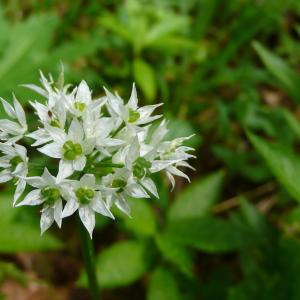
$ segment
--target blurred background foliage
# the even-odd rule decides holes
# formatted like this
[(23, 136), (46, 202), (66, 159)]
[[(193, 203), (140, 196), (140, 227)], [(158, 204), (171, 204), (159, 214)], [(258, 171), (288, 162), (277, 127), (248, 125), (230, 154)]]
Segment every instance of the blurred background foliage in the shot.
[[(94, 242), (97, 253), (97, 268), (104, 299), (193, 300), (252, 300), (300, 300), (300, 172), (299, 144), (300, 132), (300, 91), (300, 0), (156, 0), (99, 1), (63, 0), (3, 0), (0, 6), (0, 96), (10, 99), (12, 90), (27, 108), (28, 120), (33, 112), (27, 103), (36, 96), (19, 86), (24, 83), (38, 82), (38, 69), (57, 76), (62, 62), (69, 82), (77, 83), (84, 78), (91, 86), (95, 95), (103, 94), (103, 85), (128, 98), (133, 80), (138, 85), (140, 103), (164, 102), (161, 112), (170, 120), (170, 137), (196, 134), (188, 143), (195, 148), (198, 158), (191, 163), (198, 170), (189, 174), (192, 180), (191, 186), (179, 179), (175, 190), (172, 194), (165, 178), (156, 176), (160, 199), (132, 201), (132, 220), (119, 214), (116, 223), (99, 217)], [(11, 186), (2, 184), (0, 198), (0, 293), (4, 299), (88, 299), (85, 275), (83, 271), (77, 230), (72, 219), (65, 222), (62, 230), (53, 229), (41, 238), (39, 234), (39, 210), (25, 208), (11, 209)], [(5, 115), (0, 107), (0, 118)]]

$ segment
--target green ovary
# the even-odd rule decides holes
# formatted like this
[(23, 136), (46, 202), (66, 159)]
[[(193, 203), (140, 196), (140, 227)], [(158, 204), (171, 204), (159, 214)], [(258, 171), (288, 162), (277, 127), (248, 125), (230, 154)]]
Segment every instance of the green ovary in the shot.
[(64, 157), (66, 160), (70, 160), (70, 161), (74, 160), (83, 153), (82, 147), (80, 144), (76, 144), (71, 141), (67, 141), (64, 145), (63, 147), (64, 151)]
[(149, 169), (151, 167), (151, 163), (144, 158), (142, 157), (140, 157), (134, 162), (133, 167), (133, 172), (134, 176), (138, 178), (139, 179), (143, 178), (146, 174), (148, 168)]
[(138, 112), (131, 109), (129, 109), (129, 117), (128, 121), (129, 123), (133, 123), (137, 121), (140, 117), (140, 114)]
[(45, 199), (45, 203), (49, 205), (50, 206), (54, 205), (57, 200), (60, 199), (61, 195), (59, 190), (57, 188), (45, 187), (41, 192), (42, 197)]
[(80, 204), (84, 205), (89, 204), (94, 197), (95, 196), (95, 192), (91, 189), (82, 187), (82, 188), (77, 189), (75, 193), (78, 200)]
[(19, 164), (23, 162), (22, 158), (20, 156), (16, 156), (12, 158), (9, 163), (10, 163), (10, 165), (14, 168), (16, 168), (18, 165)]
[(78, 111), (83, 112), (84, 111), (86, 106), (85, 103), (81, 102), (76, 102), (74, 105), (75, 109), (80, 110)]

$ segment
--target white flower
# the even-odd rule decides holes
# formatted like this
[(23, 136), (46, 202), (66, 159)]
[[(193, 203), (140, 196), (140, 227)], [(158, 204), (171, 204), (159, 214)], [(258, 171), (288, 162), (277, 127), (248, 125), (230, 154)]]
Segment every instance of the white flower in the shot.
[(60, 102), (64, 102), (64, 99), (67, 94), (70, 85), (65, 85), (64, 87), (64, 73), (63, 66), (59, 77), (57, 82), (55, 83), (51, 75), (50, 76), (49, 80), (45, 77), (41, 71), (40, 72), (40, 81), (42, 85), (42, 88), (36, 85), (32, 84), (23, 84), (22, 86), (32, 90), (47, 99), (47, 105), (49, 108), (53, 108), (56, 104)]
[(163, 104), (151, 105), (146, 106), (139, 108), (138, 106), (138, 102), (135, 84), (133, 84), (132, 92), (129, 101), (125, 106), (123, 99), (118, 95), (114, 95), (106, 89), (105, 90), (107, 98), (107, 107), (112, 116), (118, 117), (121, 119), (117, 125), (121, 125), (122, 121), (128, 125), (135, 125), (139, 126), (147, 124), (161, 117), (161, 115), (151, 116), (151, 115), (156, 108)]
[(14, 120), (14, 121), (9, 120), (5, 119), (0, 121), (0, 139), (5, 141), (9, 143), (14, 143), (21, 139), (27, 131), (28, 129), (24, 110), (13, 93), (13, 106), (3, 99), (1, 97), (0, 99), (3, 105), (4, 110), (10, 118)]
[(80, 218), (82, 222), (88, 231), (91, 237), (95, 226), (95, 212), (114, 219), (112, 214), (106, 204), (102, 199), (102, 196), (98, 185), (96, 185), (96, 180), (94, 175), (90, 174), (86, 174), (81, 177), (80, 181), (73, 182), (73, 190), (66, 195), (67, 203), (64, 208), (62, 215), (63, 218), (67, 217), (73, 214), (78, 210)]
[(17, 144), (11, 145), (0, 143), (0, 151), (4, 154), (0, 158), (0, 168), (4, 168), (0, 173), (0, 183), (7, 182), (15, 178), (16, 190), (14, 196), (14, 205), (16, 202), (24, 191), (26, 186), (26, 182), (23, 178), (27, 175), (28, 171), (28, 161), (27, 152), (26, 148), (22, 146)]
[(85, 139), (83, 130), (82, 126), (77, 119), (74, 119), (71, 124), (67, 135), (62, 129), (50, 126), (46, 126), (46, 129), (51, 136), (53, 141), (38, 149), (40, 152), (45, 154), (50, 157), (61, 159), (59, 165), (59, 172), (57, 176), (59, 180), (66, 178), (73, 174), (76, 171), (82, 171), (86, 164), (86, 155), (90, 154), (93, 150), (96, 142), (92, 139)]
[(54, 220), (60, 228), (62, 223), (63, 196), (69, 193), (70, 188), (69, 185), (69, 181), (65, 180), (59, 181), (53, 176), (49, 172), (46, 167), (41, 177), (29, 177), (25, 178), (26, 182), (35, 189), (28, 193), (24, 200), (17, 204), (16, 206), (22, 206), (27, 205), (32, 206), (39, 205), (43, 204), (43, 208), (41, 211), (41, 217), (40, 224), (42, 234), (53, 224)]

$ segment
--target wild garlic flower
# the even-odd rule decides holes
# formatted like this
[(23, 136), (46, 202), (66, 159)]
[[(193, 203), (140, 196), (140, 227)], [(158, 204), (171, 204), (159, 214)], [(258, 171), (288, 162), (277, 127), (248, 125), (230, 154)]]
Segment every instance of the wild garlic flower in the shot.
[(15, 206), (22, 206), (27, 205), (32, 206), (39, 205), (43, 205), (43, 208), (41, 212), (41, 221), (40, 219), (41, 231), (43, 233), (53, 224), (54, 220), (60, 228), (62, 223), (63, 196), (68, 195), (71, 189), (69, 181), (67, 180), (58, 181), (55, 177), (51, 175), (46, 167), (41, 177), (26, 177), (26, 183), (35, 188), (35, 189), (28, 193), (26, 197), (20, 202)]
[[(166, 142), (167, 124), (166, 120), (156, 121), (162, 116), (152, 114), (161, 104), (139, 107), (136, 89), (133, 84), (130, 100), (126, 103), (118, 94), (113, 94), (105, 88), (105, 96), (96, 99), (92, 98), (92, 91), (84, 80), (78, 86), (64, 85), (63, 72), (56, 83), (52, 78), (48, 79), (41, 73), (41, 87), (29, 84), (24, 86), (41, 95), (45, 100), (30, 102), (35, 111), (38, 126), (28, 133), (24, 110), (14, 96), (13, 106), (3, 99), (1, 100), (7, 114), (13, 120), (0, 120), (0, 152), (0, 183), (14, 179), (17, 185), (14, 201), (15, 205), (41, 206), (41, 230), (43, 234), (54, 222), (61, 228), (62, 220), (77, 212), (91, 237), (95, 226), (95, 213), (114, 218), (111, 210), (113, 206), (130, 216), (130, 208), (127, 198), (150, 198), (159, 196), (152, 174), (164, 171), (174, 187), (175, 183), (174, 175), (190, 179), (180, 168), (192, 168), (187, 161), (194, 156), (190, 153), (193, 149), (182, 144), (191, 137), (179, 138)], [(43, 155), (45, 163), (37, 166), (28, 161), (26, 148), (24, 146), (28, 144), (28, 139), (32, 140), (31, 148), (35, 148)], [(42, 176), (27, 177), (34, 168), (44, 169)], [(32, 188), (30, 192), (17, 202), (25, 189), (26, 183)], [(25, 134), (26, 144), (22, 139)]]
[(16, 186), (14, 197), (14, 205), (16, 202), (24, 191), (26, 186), (26, 182), (23, 178), (27, 176), (28, 170), (28, 161), (27, 152), (26, 148), (20, 145), (16, 144), (12, 145), (0, 143), (0, 150), (2, 154), (0, 158), (0, 169), (3, 169), (0, 173), (0, 183), (4, 183), (13, 180)]
[(13, 106), (5, 100), (1, 98), (0, 99), (2, 103), (5, 112), (13, 121), (6, 119), (0, 121), (0, 140), (1, 140), (7, 143), (14, 143), (21, 139), (27, 131), (28, 129), (24, 110), (13, 93)]

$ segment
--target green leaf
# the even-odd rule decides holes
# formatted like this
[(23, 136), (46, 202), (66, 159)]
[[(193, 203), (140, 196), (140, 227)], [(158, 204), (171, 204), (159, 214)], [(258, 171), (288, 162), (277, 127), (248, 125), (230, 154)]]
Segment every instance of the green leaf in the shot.
[(296, 119), (296, 118), (292, 113), (287, 110), (284, 110), (283, 113), (286, 120), (290, 128), (295, 134), (299, 139), (300, 137), (300, 121)]
[[(147, 250), (144, 244), (134, 241), (125, 241), (117, 243), (110, 247), (102, 251), (97, 258), (96, 266), (99, 283), (102, 288), (112, 288), (129, 285), (137, 280), (147, 271), (148, 267), (149, 251), (145, 251)], [(83, 279), (84, 285), (85, 283)]]
[(300, 201), (300, 160), (299, 156), (294, 154), (288, 149), (278, 145), (269, 143), (255, 135), (251, 133), (248, 133), (248, 136), (253, 145), (258, 152), (264, 159), (269, 167), (278, 180), (286, 189), (296, 200)]
[(19, 214), (21, 210), (24, 210), (24, 208), (14, 208), (12, 205), (12, 193), (8, 193), (2, 192), (0, 199), (0, 253), (13, 253), (21, 251), (37, 251), (54, 250), (63, 247), (60, 241), (49, 234), (40, 235), (40, 231), (39, 227), (31, 224), (21, 223), (18, 219)]
[(131, 209), (131, 215), (132, 219), (127, 216), (124, 217), (124, 224), (126, 229), (132, 232), (138, 236), (145, 236), (145, 237), (154, 235), (156, 231), (156, 221), (155, 216), (153, 210), (147, 200), (143, 199), (130, 199), (129, 201)]
[(251, 204), (243, 197), (241, 197), (240, 200), (240, 205), (241, 211), (243, 215), (247, 222), (256, 233), (261, 234), (265, 233), (266, 227), (266, 222), (264, 217), (259, 212), (255, 207), (255, 206)]
[(157, 235), (155, 241), (160, 251), (166, 260), (173, 264), (184, 274), (189, 277), (193, 277), (193, 257), (190, 251), (181, 245), (176, 243), (172, 240), (167, 237), (169, 236), (162, 234), (164, 235)]
[(156, 40), (161, 39), (175, 32), (182, 31), (188, 25), (188, 21), (185, 17), (172, 16), (171, 18), (167, 18), (154, 25), (148, 32), (146, 36), (145, 41), (147, 45), (150, 45), (156, 41)]
[(155, 98), (157, 90), (157, 85), (154, 71), (151, 65), (149, 64), (145, 61), (141, 59), (135, 59), (133, 63), (133, 72), (134, 78), (137, 84), (141, 89), (149, 102), (153, 102)]
[(169, 238), (174, 240), (174, 241), (183, 245), (190, 246), (208, 253), (215, 253), (233, 251), (243, 247), (247, 241), (243, 237), (241, 232), (232, 223), (212, 217), (206, 216), (207, 217), (180, 219), (169, 223), (166, 230), (166, 234)]
[(183, 299), (180, 294), (180, 292), (178, 288), (176, 279), (173, 275), (172, 273), (165, 269), (161, 268), (157, 268), (153, 273), (150, 279), (150, 281), (147, 293), (147, 300), (178, 300)]
[(178, 220), (188, 218), (197, 217), (201, 217), (209, 213), (214, 205), (218, 199), (222, 184), (224, 175), (223, 171), (220, 171), (194, 182), (190, 185), (182, 192), (178, 196), (173, 204), (170, 208), (168, 216), (168, 220)]
[(41, 236), (39, 228), (35, 228), (31, 226), (24, 224), (20, 224), (13, 222), (9, 224), (0, 224), (0, 228), (1, 232), (0, 237), (0, 253), (8, 253), (6, 254), (14, 253), (22, 251), (38, 251), (55, 250), (61, 248), (62, 244), (55, 238), (48, 234)]
[(253, 46), (255, 50), (258, 54), (265, 65), (275, 78), (277, 78), (286, 90), (296, 99), (300, 100), (299, 93), (300, 80), (300, 76), (288, 66), (284, 60), (272, 53), (258, 42), (253, 42)]
[(133, 39), (130, 30), (129, 31), (125, 25), (120, 22), (111, 14), (106, 14), (100, 17), (100, 25), (116, 34), (122, 38), (129, 42), (132, 42)]

